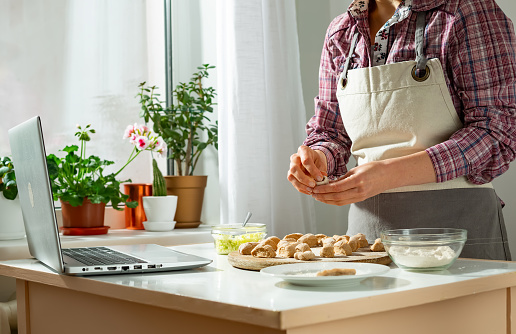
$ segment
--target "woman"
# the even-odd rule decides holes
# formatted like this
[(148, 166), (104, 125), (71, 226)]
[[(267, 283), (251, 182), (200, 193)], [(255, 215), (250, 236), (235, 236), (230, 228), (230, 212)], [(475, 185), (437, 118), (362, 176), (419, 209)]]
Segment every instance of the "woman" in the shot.
[[(316, 112), (307, 125), (307, 138), (296, 154), (292, 155), (288, 178), (297, 190), (327, 204), (349, 205), (348, 234), (364, 233), (372, 242), (384, 229), (420, 227), (452, 227), (468, 229), (468, 241), (460, 256), (465, 257), (511, 260), (501, 208), (503, 203), (498, 199), (490, 181), (507, 170), (516, 153), (516, 58), (514, 52), (516, 45), (513, 25), (493, 0), (355, 0), (344, 14), (333, 20), (328, 29), (321, 58), (319, 96), (315, 98)], [(347, 171), (346, 165), (352, 153), (358, 166)], [(332, 182), (326, 185), (315, 185), (327, 174)]]

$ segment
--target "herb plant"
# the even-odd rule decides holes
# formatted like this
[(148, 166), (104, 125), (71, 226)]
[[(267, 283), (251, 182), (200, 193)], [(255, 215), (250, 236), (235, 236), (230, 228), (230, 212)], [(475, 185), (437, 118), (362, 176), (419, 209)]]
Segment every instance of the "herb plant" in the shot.
[(0, 191), (6, 199), (13, 200), (17, 197), (18, 191), (14, 169), (14, 166), (12, 161), (9, 157), (5, 156), (6, 157), (0, 157)]
[(162, 139), (153, 135), (146, 126), (129, 125), (124, 134), (124, 138), (129, 139), (134, 148), (127, 162), (115, 173), (105, 174), (104, 171), (107, 166), (114, 165), (113, 161), (105, 160), (93, 155), (86, 157), (86, 143), (91, 140), (90, 135), (96, 132), (89, 124), (83, 130), (80, 125), (75, 135), (79, 140), (81, 146), (74, 145), (66, 146), (62, 151), (67, 154), (61, 158), (53, 154), (47, 155), (47, 162), (54, 200), (60, 200), (64, 202), (69, 202), (72, 207), (80, 206), (87, 197), (92, 203), (111, 203), (114, 209), (123, 210), (117, 206), (123, 202), (128, 208), (134, 208), (138, 205), (138, 201), (128, 201), (129, 196), (120, 192), (120, 184), (126, 182), (131, 182), (131, 180), (118, 180), (117, 175), (144, 150), (154, 151), (161, 155), (165, 150)]
[(169, 150), (169, 157), (175, 161), (178, 175), (193, 175), (194, 171), (202, 152), (211, 144), (218, 150), (218, 121), (212, 124), (207, 114), (212, 113), (216, 93), (214, 87), (203, 87), (203, 80), (209, 76), (209, 70), (215, 67), (208, 64), (204, 64), (196, 69), (200, 70), (193, 74), (189, 82), (185, 83), (179, 83), (173, 91), (174, 99), (168, 108), (163, 106), (163, 102), (159, 100), (158, 87), (154, 86), (147, 86), (145, 81), (139, 85), (140, 91), (137, 95), (140, 99), (141, 111), (140, 116), (144, 118), (145, 122), (153, 121), (153, 130), (163, 138)]

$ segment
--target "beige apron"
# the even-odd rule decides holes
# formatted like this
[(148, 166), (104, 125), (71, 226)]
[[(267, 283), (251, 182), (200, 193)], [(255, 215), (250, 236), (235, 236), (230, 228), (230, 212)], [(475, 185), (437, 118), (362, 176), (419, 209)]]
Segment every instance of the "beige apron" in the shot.
[[(425, 13), (419, 13), (417, 21), (416, 36), (416, 60), (371, 67), (348, 70), (350, 59), (356, 45), (358, 32), (355, 34), (345, 68), (339, 79), (337, 93), (341, 117), (347, 133), (352, 141), (351, 152), (359, 165), (369, 162), (404, 156), (421, 151), (449, 139), (451, 135), (463, 126), (456, 112), (446, 84), (442, 67), (439, 59), (426, 60), (423, 50), (423, 34), (425, 26)], [(397, 209), (393, 218), (389, 216), (391, 221), (385, 222), (381, 220), (382, 212), (376, 212), (381, 204), (377, 198), (370, 201), (370, 207), (364, 207), (359, 210), (367, 210), (367, 214), (380, 216), (368, 222), (362, 220), (368, 220), (356, 212), (358, 208), (352, 205), (348, 233), (365, 232), (369, 239), (378, 237), (379, 230), (383, 228), (414, 227), (430, 227), (426, 221), (395, 223), (404, 219), (412, 208)], [(491, 184), (475, 185), (464, 176), (445, 182), (403, 187), (389, 190), (384, 195), (392, 193), (423, 192), (427, 203), (433, 202), (428, 197), (442, 197), (442, 193), (434, 190), (461, 189), (477, 190), (484, 188), (494, 194)], [(499, 241), (500, 228), (496, 225), (495, 238)], [(452, 221), (448, 227), (457, 227), (462, 224), (456, 224)], [(401, 195), (393, 198), (405, 198)]]

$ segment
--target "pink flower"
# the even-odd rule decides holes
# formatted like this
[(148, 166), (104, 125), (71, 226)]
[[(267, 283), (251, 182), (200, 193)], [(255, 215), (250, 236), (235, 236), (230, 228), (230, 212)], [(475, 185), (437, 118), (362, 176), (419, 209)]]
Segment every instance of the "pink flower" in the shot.
[(165, 144), (163, 141), (157, 148), (156, 146), (155, 153), (156, 151), (159, 157), (165, 156), (164, 155), (167, 149)]
[(159, 137), (155, 139), (152, 144), (150, 148), (153, 150), (154, 150), (160, 146), (163, 142), (160, 137)]
[(139, 132), (139, 134), (143, 136), (146, 135), (150, 132), (148, 127), (144, 125), (143, 124), (138, 126), (136, 123), (135, 126)]
[(150, 144), (150, 143), (149, 139), (145, 136), (139, 136), (135, 138), (134, 143), (135, 145), (138, 150), (142, 151), (148, 148)]
[(136, 139), (139, 137), (138, 134), (134, 133), (132, 133), (130, 137), (130, 143), (136, 145)]
[(131, 141), (135, 131), (135, 125), (128, 125), (124, 132), (123, 139), (131, 138)]

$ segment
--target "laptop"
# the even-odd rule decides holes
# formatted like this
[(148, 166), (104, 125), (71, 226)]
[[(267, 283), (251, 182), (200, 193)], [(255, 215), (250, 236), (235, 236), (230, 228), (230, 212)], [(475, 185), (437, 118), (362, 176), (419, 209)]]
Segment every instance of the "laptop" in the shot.
[(31, 255), (58, 273), (70, 275), (91, 275), (150, 272), (190, 269), (205, 266), (212, 262), (212, 260), (180, 252), (154, 244), (123, 245), (104, 247), (91, 247), (62, 249), (58, 231), (58, 227), (46, 161), (46, 155), (40, 118), (36, 116), (16, 126), (8, 131), (9, 138), (22, 211), (29, 249)]

